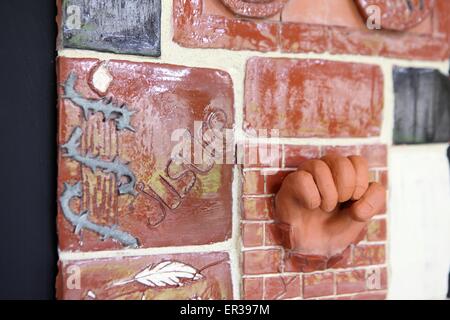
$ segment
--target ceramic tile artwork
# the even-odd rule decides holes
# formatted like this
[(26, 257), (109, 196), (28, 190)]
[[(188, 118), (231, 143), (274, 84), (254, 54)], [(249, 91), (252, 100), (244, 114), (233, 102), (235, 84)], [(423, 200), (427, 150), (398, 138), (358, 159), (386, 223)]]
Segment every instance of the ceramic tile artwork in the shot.
[(383, 106), (383, 77), (380, 67), (372, 65), (326, 61), (320, 60), (307, 60), (264, 58), (252, 58), (247, 63), (245, 82), (244, 128), (249, 134), (259, 129), (269, 128), (278, 130), (281, 137), (362, 137), (379, 135), (381, 128), (381, 118)]
[[(195, 253), (190, 253), (167, 255), (156, 255), (141, 257), (113, 258), (106, 259), (69, 261), (61, 263), (60, 267), (61, 271), (57, 280), (57, 294), (59, 299), (70, 300), (164, 300), (168, 299), (185, 300), (223, 300), (232, 298), (232, 291), (229, 256), (225, 253), (216, 252), (207, 254)], [(77, 275), (82, 275), (78, 279)]]
[[(298, 261), (292, 259), (283, 245), (283, 235), (273, 221), (274, 197), (278, 191), (284, 178), (295, 170), (303, 161), (316, 158), (324, 154), (345, 156), (350, 155), (364, 155), (368, 161), (370, 176), (370, 181), (382, 182), (387, 189), (387, 170), (388, 148), (382, 144), (341, 146), (328, 145), (320, 146), (286, 144), (281, 146), (282, 153), (278, 156), (284, 160), (283, 170), (273, 174), (258, 166), (243, 167), (243, 189), (241, 209), (242, 269), (244, 278), (242, 283), (244, 299), (287, 299), (291, 298), (312, 299), (333, 299), (337, 293), (337, 299), (343, 299), (342, 295), (348, 295), (347, 299), (382, 299), (386, 298), (387, 280), (387, 272), (384, 267), (386, 262), (387, 224), (385, 212), (374, 218), (361, 236), (362, 242), (343, 253), (336, 265), (329, 269), (324, 261), (308, 262), (312, 269), (300, 273)], [(300, 274), (299, 281), (286, 279), (286, 275)], [(354, 268), (366, 268), (363, 272), (355, 270)], [(336, 294), (334, 288), (339, 288)]]
[(395, 112), (394, 143), (399, 144), (410, 144), (429, 143), (446, 142), (450, 141), (450, 80), (448, 76), (441, 73), (437, 70), (429, 69), (407, 68), (397, 67), (393, 69), (395, 100)]
[[(383, 56), (407, 59), (432, 60), (443, 60), (449, 58), (450, 20), (446, 13), (450, 8), (450, 3), (445, 0), (428, 0), (421, 5), (420, 1), (390, 0), (361, 1), (357, 0), (273, 0), (257, 1), (235, 0), (174, 0), (173, 16), (174, 22), (174, 41), (185, 47), (206, 48), (222, 48), (234, 50), (280, 51), (286, 53), (305, 53), (310, 52), (321, 53)], [(384, 30), (374, 30), (371, 18), (372, 3), (379, 7), (382, 18), (379, 26)]]
[[(58, 233), (60, 257), (57, 285), (59, 299), (333, 299), (340, 300), (385, 299), (391, 287), (392, 212), (391, 206), (383, 206), (351, 245), (326, 261), (319, 256), (294, 255), (276, 219), (275, 197), (286, 178), (305, 161), (329, 155), (347, 156), (360, 154), (368, 160), (370, 182), (378, 182), (388, 190), (387, 200), (397, 189), (388, 160), (391, 150), (391, 123), (395, 123), (394, 144), (449, 142), (450, 136), (449, 77), (437, 70), (445, 70), (450, 52), (450, 1), (444, 0), (144, 0), (58, 0), (59, 45), (58, 72)], [(216, 163), (201, 134), (217, 126), (230, 132), (235, 140), (222, 151), (230, 156), (226, 164)], [(187, 156), (175, 150), (182, 135), (198, 143), (204, 158), (200, 164)], [(369, 30), (367, 23), (374, 3), (382, 10), (381, 30)], [(278, 134), (258, 139), (258, 129), (275, 130)], [(165, 17), (162, 41), (168, 52), (161, 55), (161, 16)], [(81, 275), (79, 286), (73, 276), (79, 271)], [(262, 147), (268, 147), (269, 154), (255, 150)], [(173, 158), (181, 155), (184, 162), (178, 164)]]
[(85, 0), (58, 0), (61, 8), (60, 15), (58, 19), (60, 27), (60, 46), (64, 48), (87, 49), (92, 50), (113, 52), (117, 53), (156, 56), (160, 56), (161, 10), (161, 0), (133, 0), (121, 1)]
[[(208, 160), (208, 153), (204, 151), (205, 163), (196, 165), (189, 159), (180, 164), (172, 159), (172, 151), (178, 140), (172, 140), (172, 133), (177, 129), (186, 129), (194, 140), (209, 126), (219, 125), (232, 129), (234, 120), (232, 83), (228, 74), (224, 71), (148, 63), (138, 63), (115, 60), (104, 62), (94, 59), (74, 59), (61, 57), (58, 61), (59, 107), (58, 143), (59, 147), (58, 205), (58, 229), (60, 249), (66, 251), (86, 251), (129, 248), (141, 248), (208, 244), (225, 241), (231, 236), (231, 199), (232, 165), (218, 164)], [(207, 226), (209, 232), (198, 232)], [(203, 124), (195, 128), (195, 120)]]

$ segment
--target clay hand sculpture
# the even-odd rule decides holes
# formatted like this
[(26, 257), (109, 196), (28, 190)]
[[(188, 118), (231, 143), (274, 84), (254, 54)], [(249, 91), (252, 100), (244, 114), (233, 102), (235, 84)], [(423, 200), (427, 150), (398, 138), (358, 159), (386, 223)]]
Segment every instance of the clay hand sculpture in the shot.
[(301, 164), (297, 170), (286, 177), (275, 199), (275, 217), (283, 245), (286, 249), (287, 256), (300, 271), (308, 271), (320, 270), (332, 267), (342, 259), (349, 250), (351, 244), (356, 244), (364, 234), (366, 225), (373, 216), (382, 212), (385, 206), (386, 190), (380, 183), (369, 183), (368, 163), (363, 157), (357, 156), (344, 157), (338, 156), (326, 156), (320, 159), (309, 160)]

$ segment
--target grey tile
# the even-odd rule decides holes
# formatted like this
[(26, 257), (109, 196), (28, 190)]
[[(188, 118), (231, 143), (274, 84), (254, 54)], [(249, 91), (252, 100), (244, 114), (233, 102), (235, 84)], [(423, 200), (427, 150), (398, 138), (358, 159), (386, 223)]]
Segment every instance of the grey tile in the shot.
[(85, 49), (118, 53), (154, 56), (160, 56), (161, 0), (63, 0), (61, 8), (61, 23), (60, 44), (65, 48)]
[(407, 68), (395, 67), (393, 72), (394, 78), (395, 104), (394, 144), (414, 144), (427, 143), (446, 142), (450, 141), (450, 80), (448, 76), (444, 75), (437, 70), (427, 69)]

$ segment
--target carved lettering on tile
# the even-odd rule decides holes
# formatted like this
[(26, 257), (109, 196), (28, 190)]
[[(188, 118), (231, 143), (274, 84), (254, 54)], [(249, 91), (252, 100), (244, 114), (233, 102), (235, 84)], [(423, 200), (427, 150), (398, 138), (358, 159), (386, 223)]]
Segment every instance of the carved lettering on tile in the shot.
[[(62, 235), (61, 247), (66, 248), (92, 250), (118, 249), (129, 246), (160, 246), (205, 244), (225, 240), (231, 236), (231, 192), (232, 166), (215, 162), (215, 143), (223, 137), (215, 132), (233, 126), (232, 94), (231, 77), (222, 71), (146, 63), (137, 63), (112, 60), (105, 62), (94, 59), (80, 59), (60, 58), (62, 68), (60, 72), (60, 159), (59, 192), (61, 197), (64, 192), (64, 183), (71, 186), (79, 185), (80, 190), (72, 203), (59, 211), (63, 219), (59, 225)], [(175, 144), (170, 137), (175, 130), (186, 130), (192, 148), (185, 155), (182, 151), (181, 161), (174, 161), (172, 153)], [(72, 218), (88, 211), (88, 225), (82, 226), (90, 232), (74, 234), (73, 230), (79, 220)], [(118, 230), (129, 235), (134, 241), (122, 238), (113, 231)], [(209, 223), (210, 232), (201, 232), (203, 223)], [(201, 159), (197, 161), (193, 147), (200, 149)]]

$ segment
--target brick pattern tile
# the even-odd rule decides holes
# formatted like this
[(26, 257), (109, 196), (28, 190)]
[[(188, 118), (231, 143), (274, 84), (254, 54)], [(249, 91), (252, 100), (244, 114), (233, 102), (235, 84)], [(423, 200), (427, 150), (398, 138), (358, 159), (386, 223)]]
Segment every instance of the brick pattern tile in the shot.
[(324, 296), (329, 296), (333, 295), (334, 291), (334, 273), (319, 273), (317, 274), (308, 274), (303, 276), (303, 297), (308, 298)]
[[(234, 50), (280, 51), (294, 53), (312, 52), (319, 53), (374, 55), (408, 59), (431, 60), (443, 60), (448, 58), (450, 47), (450, 21), (444, 13), (449, 11), (450, 5), (447, 0), (436, 0), (436, 6), (429, 17), (418, 25), (401, 32), (392, 32), (381, 30), (368, 30), (361, 15), (353, 1), (345, 0), (328, 1), (320, 0), (290, 0), (280, 13), (264, 19), (242, 16), (229, 9), (218, 0), (174, 0), (174, 41), (186, 47), (207, 48), (224, 48)], [(322, 10), (326, 5), (329, 10)]]
[[(242, 248), (243, 296), (248, 299), (305, 299), (384, 299), (386, 295), (387, 283), (386, 254), (387, 228), (386, 217), (382, 215), (371, 221), (361, 243), (346, 251), (343, 259), (331, 269), (325, 271), (300, 273), (293, 262), (288, 258), (280, 241), (279, 230), (273, 220), (272, 213), (274, 209), (273, 198), (285, 176), (293, 171), (303, 161), (329, 154), (337, 154), (345, 156), (356, 154), (368, 157), (372, 181), (381, 181), (383, 175), (387, 175), (387, 150), (386, 145), (312, 146), (284, 144), (281, 149), (284, 165), (273, 172), (257, 165), (253, 167), (242, 165), (243, 175), (251, 173), (252, 179), (259, 181), (258, 192), (242, 193), (242, 221), (241, 226)], [(267, 176), (268, 172), (275, 173)]]
[(280, 137), (360, 137), (379, 136), (381, 128), (383, 103), (383, 76), (379, 66), (373, 65), (317, 60), (300, 60), (280, 58), (266, 58), (254, 57), (247, 62), (245, 83), (244, 128), (247, 132), (268, 128), (279, 130)]

